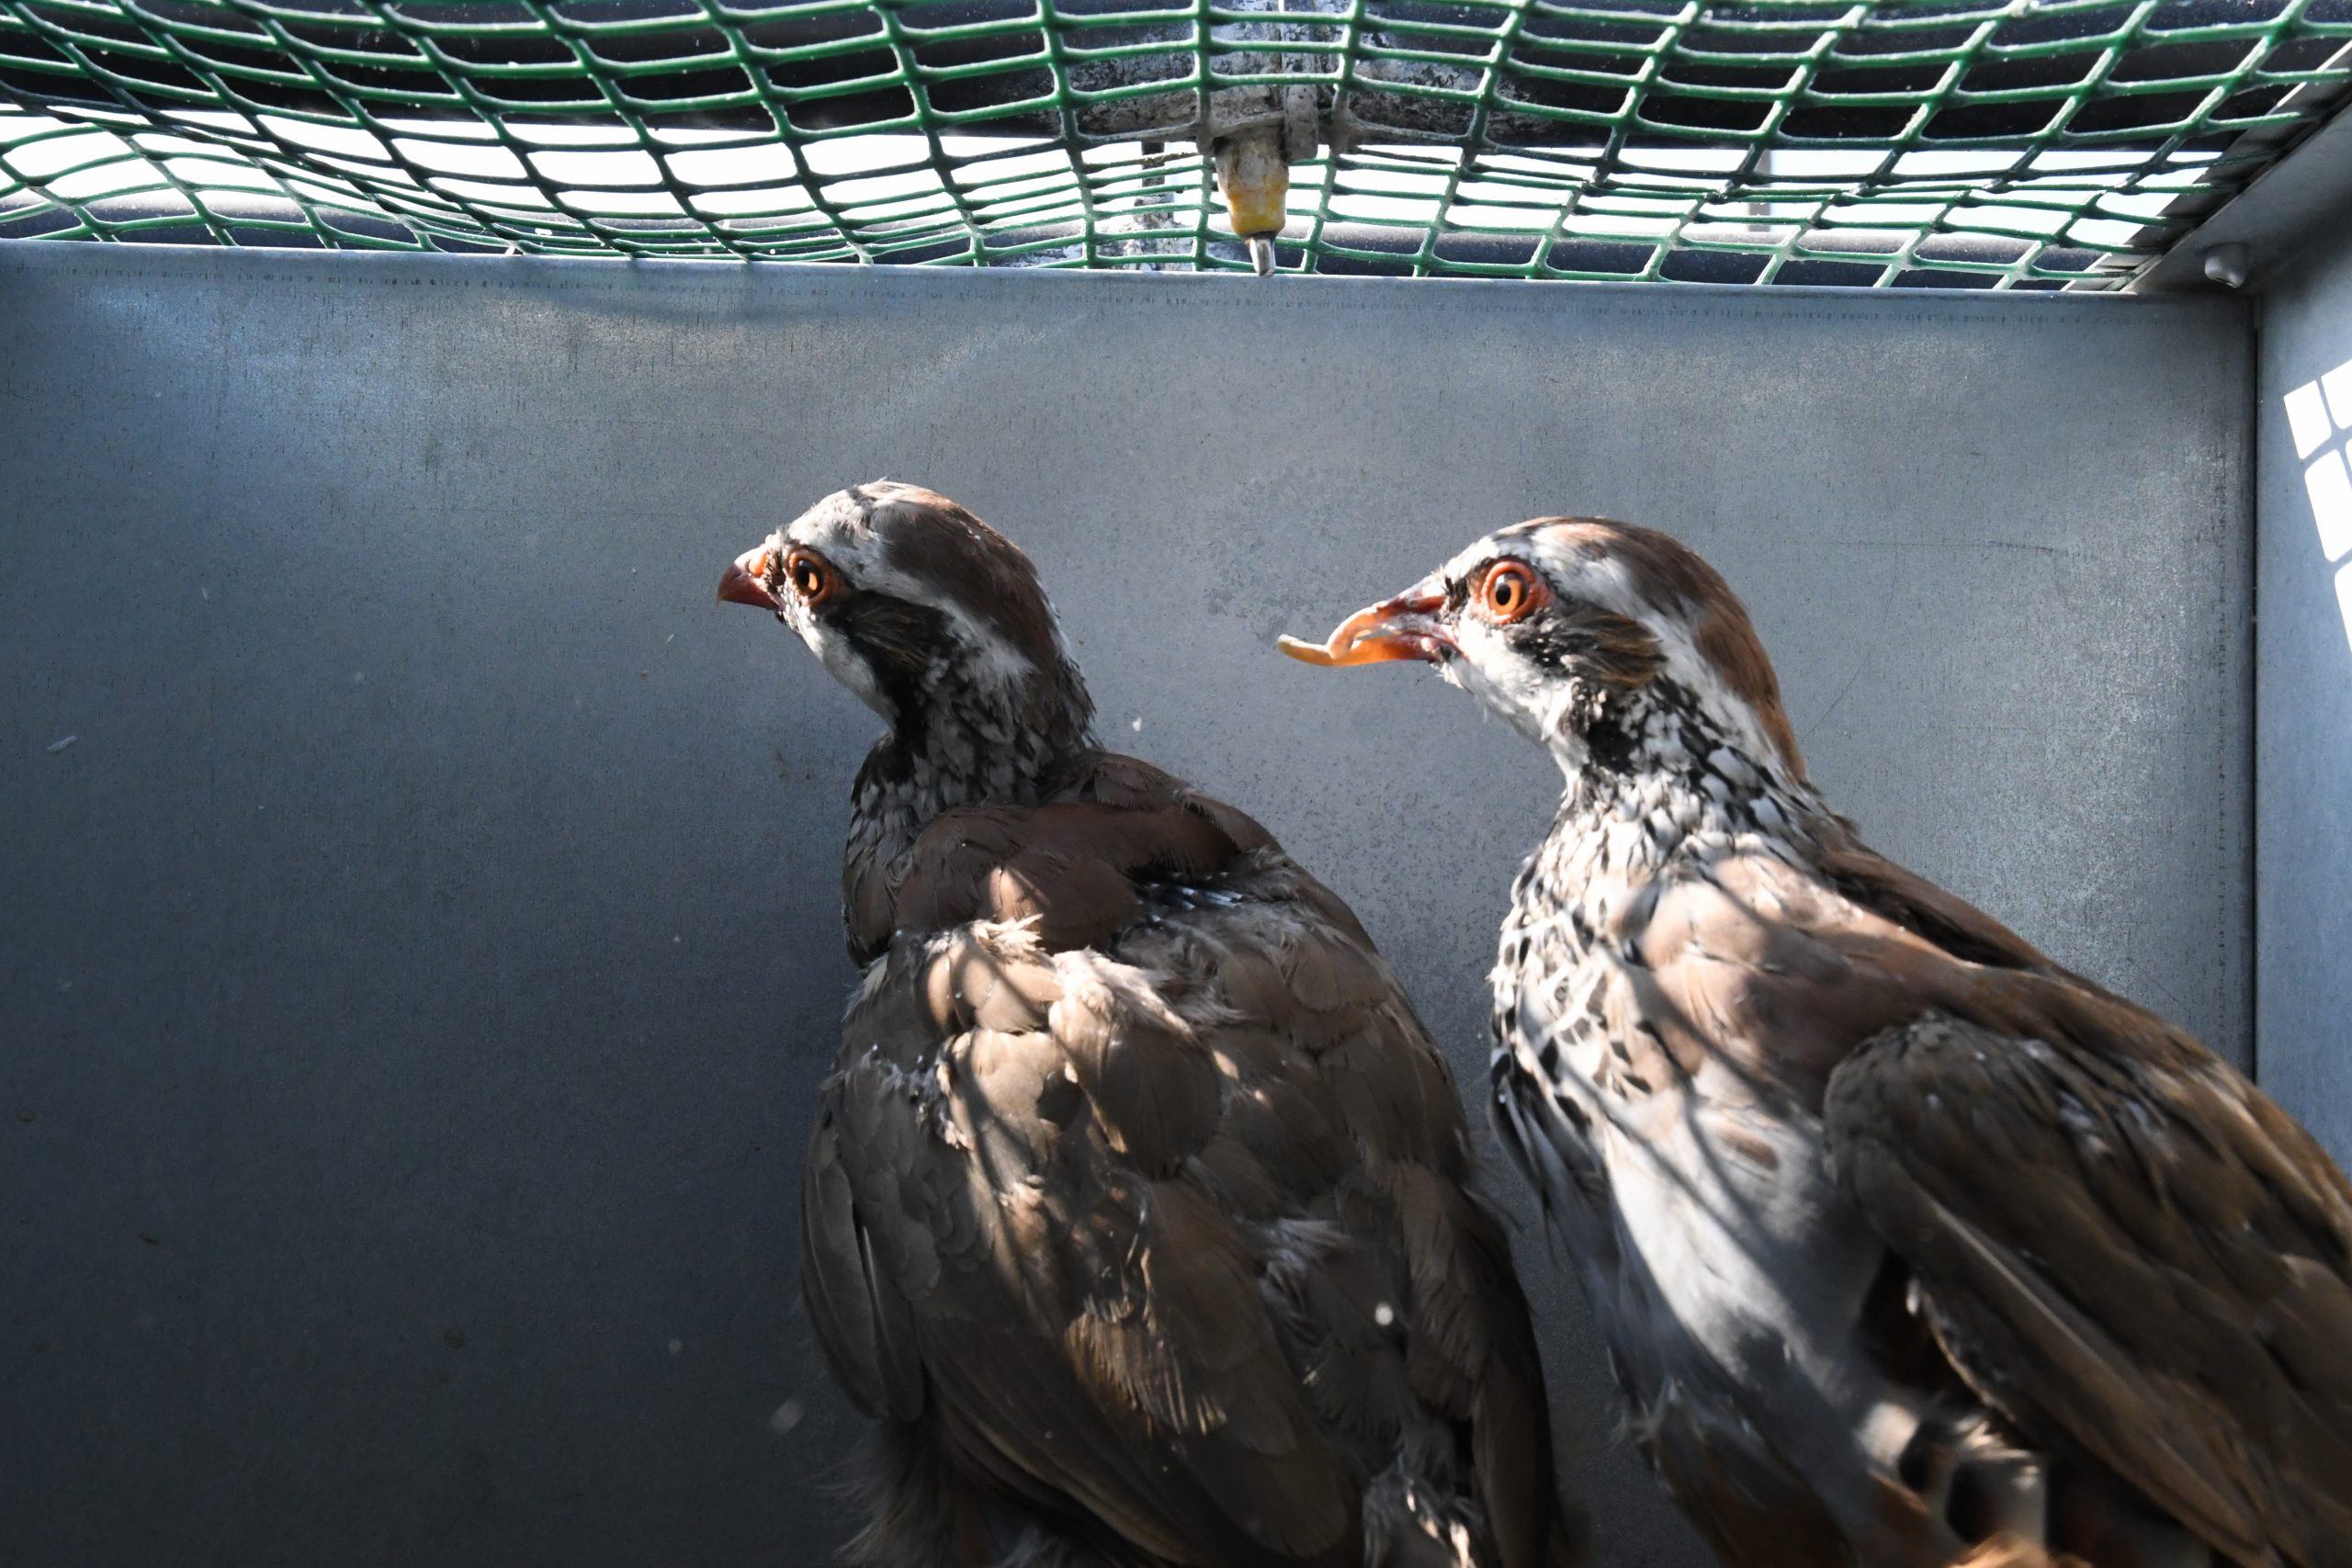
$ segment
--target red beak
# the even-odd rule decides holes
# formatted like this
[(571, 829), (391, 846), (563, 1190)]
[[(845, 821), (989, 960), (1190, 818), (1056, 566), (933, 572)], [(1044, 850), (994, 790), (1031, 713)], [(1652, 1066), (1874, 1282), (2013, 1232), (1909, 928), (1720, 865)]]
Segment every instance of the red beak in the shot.
[(718, 602), (743, 604), (779, 612), (783, 606), (767, 587), (765, 581), (771, 567), (770, 551), (763, 545), (746, 552), (729, 566), (723, 575), (718, 590)]
[(1386, 661), (1419, 660), (1435, 663), (1456, 647), (1436, 616), (1446, 602), (1442, 587), (1433, 577), (1399, 595), (1350, 615), (1320, 646), (1283, 635), (1277, 642), (1281, 651), (1302, 661), (1322, 667), (1344, 667)]

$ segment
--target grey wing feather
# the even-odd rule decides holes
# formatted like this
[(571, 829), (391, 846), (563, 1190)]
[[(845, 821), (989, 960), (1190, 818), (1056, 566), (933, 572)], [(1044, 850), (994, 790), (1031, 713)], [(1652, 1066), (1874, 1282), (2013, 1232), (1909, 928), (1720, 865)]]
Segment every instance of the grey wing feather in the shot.
[(828, 1113), (811, 1139), (804, 1178), (801, 1224), (804, 1296), (828, 1365), (859, 1410), (873, 1419), (911, 1421), (922, 1412), (922, 1371), (907, 1303), (893, 1283), (876, 1278), (869, 1244), (854, 1209), (849, 1179), (842, 1166), (841, 1131)]

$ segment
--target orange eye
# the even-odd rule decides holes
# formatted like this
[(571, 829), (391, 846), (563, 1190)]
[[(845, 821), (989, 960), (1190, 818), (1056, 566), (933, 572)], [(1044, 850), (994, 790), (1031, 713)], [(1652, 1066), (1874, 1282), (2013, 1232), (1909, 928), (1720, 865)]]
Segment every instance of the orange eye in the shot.
[(1487, 616), (1498, 624), (1510, 624), (1521, 619), (1549, 597), (1548, 592), (1532, 569), (1518, 561), (1505, 560), (1497, 562), (1485, 576), (1479, 587), (1480, 604)]
[(795, 548), (786, 556), (785, 573), (795, 592), (804, 604), (813, 607), (836, 596), (840, 587), (839, 574), (821, 557), (809, 550)]

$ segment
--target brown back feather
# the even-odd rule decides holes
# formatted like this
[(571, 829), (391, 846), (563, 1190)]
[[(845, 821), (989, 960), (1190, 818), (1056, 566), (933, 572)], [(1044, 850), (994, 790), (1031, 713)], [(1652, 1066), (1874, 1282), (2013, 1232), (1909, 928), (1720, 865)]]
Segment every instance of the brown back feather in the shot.
[[(1092, 1516), (1151, 1565), (1361, 1564), (1363, 1488), (1409, 1426), (1452, 1425), (1472, 1453), (1498, 1568), (1560, 1568), (1582, 1560), (1582, 1527), (1556, 1502), (1549, 1424), (1532, 1325), (1499, 1224), (1468, 1194), (1469, 1136), (1444, 1061), (1353, 917), (1245, 815), (1130, 757), (1082, 757), (1042, 806), (951, 810), (924, 831), (892, 879), (876, 872), (851, 897), (880, 929), (885, 955), (849, 1019), (808, 1185), (809, 1303), (829, 1356), (866, 1409), (899, 1411), (908, 1357), (915, 1357), (954, 1462), (997, 1492)], [(902, 1085), (936, 1077), (953, 1136), (925, 1134)], [(1232, 897), (1174, 916), (1206, 887)]]
[(2306, 1132), (2198, 1043), (2144, 1010), (2062, 970), (1964, 902), (1854, 847), (1811, 871), (1770, 856), (1736, 856), (1662, 895), (1640, 939), (1645, 1002), (1677, 1058), (1694, 1065), (1713, 1055), (1821, 1108), (1833, 1160), (1850, 1200), (1919, 1279), (1948, 1356), (1972, 1385), (2037, 1444), (2090, 1457), (2217, 1547), (2253, 1562), (2271, 1552), (2305, 1566), (2352, 1559), (2352, 1506), (2329, 1495), (2321, 1478), (2352, 1471), (2352, 1188)]
[(1141, 908), (1138, 883), (1212, 880), (1250, 849), (1279, 848), (1261, 826), (1233, 808), (1198, 795), (1172, 778), (1132, 758), (1099, 754), (1087, 758), (1054, 799), (1038, 807), (972, 807), (944, 812), (920, 835), (894, 881), (889, 868), (877, 867), (850, 891), (851, 916), (886, 933), (941, 931), (976, 919), (1004, 921), (1035, 919), (1037, 938), (1049, 953), (1095, 945), (1134, 919)]

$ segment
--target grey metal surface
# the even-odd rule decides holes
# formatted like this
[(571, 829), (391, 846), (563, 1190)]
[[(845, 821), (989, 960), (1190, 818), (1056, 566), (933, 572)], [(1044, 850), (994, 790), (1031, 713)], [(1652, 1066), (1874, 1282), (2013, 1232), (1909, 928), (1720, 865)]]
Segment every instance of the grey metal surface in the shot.
[[(2340, 107), (2324, 125), (2172, 247), (2128, 287), (2132, 291), (2153, 293), (2215, 290), (2224, 286), (2205, 276), (2205, 256), (2222, 246), (2244, 246), (2248, 285), (2260, 289), (2283, 275), (2312, 244), (2332, 240), (2339, 243), (2352, 222), (2352, 107)], [(2330, 62), (2352, 57), (2350, 42)], [(2294, 90), (2298, 94), (2316, 90), (2308, 83)]]
[[(2339, 1162), (2352, 1168), (2352, 600), (2339, 603), (2335, 579), (2352, 569), (2352, 554), (2328, 560), (2304, 478), (2309, 465), (2343, 459), (2352, 428), (2352, 246), (2340, 243), (2304, 256), (2263, 299), (2257, 425), (2256, 577), (2260, 615), (2257, 637), (2256, 809), (2257, 1038), (2261, 1083), (2320, 1136)], [(2332, 371), (2337, 397), (2324, 440), (2300, 457), (2285, 412), (2286, 397)]]
[[(849, 980), (833, 909), (846, 786), (873, 721), (769, 621), (710, 601), (723, 562), (820, 493), (884, 472), (961, 497), (1033, 551), (1076, 639), (1112, 738), (1252, 809), (1363, 913), (1473, 1085), (1484, 1055), (1484, 972), (1510, 874), (1547, 818), (1557, 777), (1463, 696), (1405, 669), (1319, 674), (1273, 656), (1277, 631), (1317, 632), (1505, 520), (1575, 508), (1663, 525), (1703, 547), (1757, 612), (1816, 775), (1879, 844), (2234, 1053), (2245, 1041), (2245, 310), (2235, 302), (887, 272), (22, 246), (0, 254), (0, 1265), (1, 1510), (12, 1563), (811, 1563), (840, 1533), (840, 1506), (821, 1489), (855, 1428), (824, 1383), (796, 1308), (792, 1212), (808, 1106)], [(1521, 1249), (1558, 1392), (1581, 1412), (1609, 1564), (1696, 1565), (1700, 1552), (1595, 1407), (1606, 1378), (1566, 1278), (1531, 1230)]]

